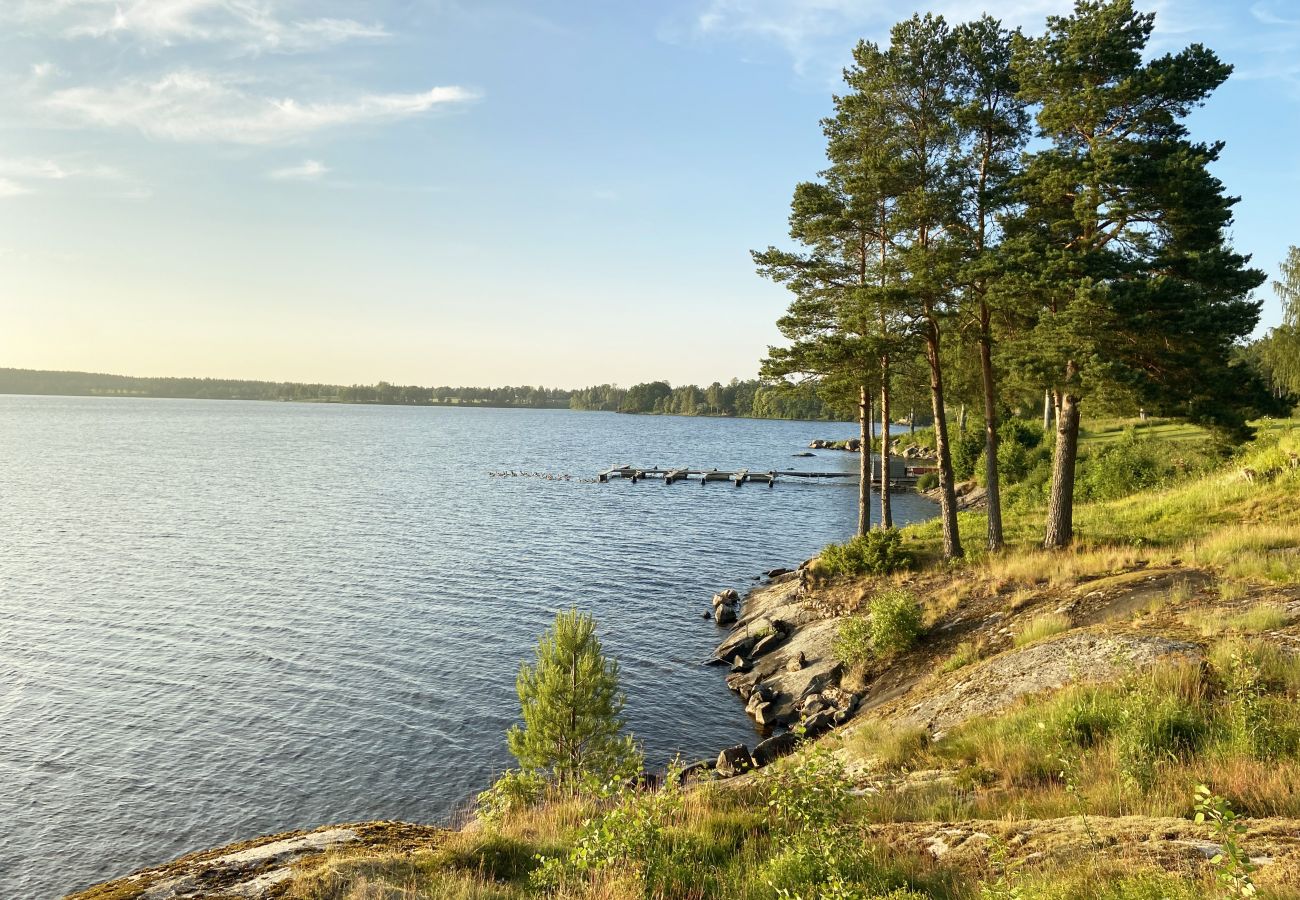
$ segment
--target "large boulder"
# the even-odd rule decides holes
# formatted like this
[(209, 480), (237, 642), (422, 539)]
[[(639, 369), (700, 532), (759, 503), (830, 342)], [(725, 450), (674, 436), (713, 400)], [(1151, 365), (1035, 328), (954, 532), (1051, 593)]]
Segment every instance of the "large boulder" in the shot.
[(737, 622), (737, 613), (734, 605), (723, 604), (715, 607), (714, 614), (715, 621), (717, 625), (728, 625)]
[(784, 732), (761, 741), (755, 748), (752, 755), (753, 763), (759, 767), (765, 766), (779, 758), (789, 754), (794, 750), (797, 744), (797, 736), (792, 732)]
[(740, 774), (754, 768), (754, 761), (747, 747), (743, 743), (721, 750), (716, 763), (715, 770), (720, 777), (729, 777)]

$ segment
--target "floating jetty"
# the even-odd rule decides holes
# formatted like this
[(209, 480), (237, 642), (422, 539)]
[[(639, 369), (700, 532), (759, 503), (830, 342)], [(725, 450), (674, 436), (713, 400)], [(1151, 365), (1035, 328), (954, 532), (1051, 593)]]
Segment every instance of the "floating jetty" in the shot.
[[(842, 471), (830, 472), (815, 472), (790, 469), (780, 470), (764, 470), (744, 469), (734, 470), (647, 467), (627, 465), (616, 465), (598, 473), (597, 482), (604, 483), (616, 478), (629, 480), (633, 483), (650, 478), (661, 478), (666, 485), (681, 481), (698, 480), (702, 485), (711, 482), (731, 482), (738, 487), (747, 483), (760, 483), (773, 487), (778, 480), (791, 479), (804, 481), (829, 480), (858, 480), (858, 473)], [(913, 472), (910, 467), (902, 465), (895, 467), (891, 465), (890, 488), (914, 485), (920, 473)], [(880, 482), (878, 469), (872, 473), (872, 482), (878, 486)]]

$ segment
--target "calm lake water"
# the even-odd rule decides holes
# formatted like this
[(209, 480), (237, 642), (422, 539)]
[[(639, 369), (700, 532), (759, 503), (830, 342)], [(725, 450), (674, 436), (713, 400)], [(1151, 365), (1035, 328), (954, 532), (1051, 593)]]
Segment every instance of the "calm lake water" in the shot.
[[(510, 764), (502, 733), (517, 717), (514, 674), (558, 609), (574, 606), (595, 614), (606, 650), (621, 661), (629, 724), (653, 764), (708, 755), (755, 734), (719, 670), (701, 666), (720, 634), (700, 617), (718, 588), (745, 588), (759, 571), (796, 562), (852, 532), (856, 486), (845, 484), (755, 486), (569, 481), (488, 477), (499, 469), (589, 476), (612, 463), (851, 470), (857, 457), (825, 451), (812, 459), (792, 459), (813, 437), (851, 438), (853, 425), (532, 411), (6, 396), (0, 407), (0, 898), (48, 898), (198, 849), (279, 830), (374, 818), (439, 821)], [(931, 503), (903, 494), (895, 506), (903, 522), (932, 515)]]

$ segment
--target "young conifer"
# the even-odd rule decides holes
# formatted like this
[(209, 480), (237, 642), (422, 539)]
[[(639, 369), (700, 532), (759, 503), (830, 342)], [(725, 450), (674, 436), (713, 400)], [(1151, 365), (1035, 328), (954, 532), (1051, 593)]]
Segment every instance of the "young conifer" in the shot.
[(558, 781), (567, 782), (590, 775), (602, 780), (624, 773), (639, 765), (639, 753), (631, 739), (622, 736), (625, 695), (620, 691), (618, 662), (603, 655), (592, 616), (572, 610), (558, 613), (552, 627), (539, 639), (535, 665), (522, 664), (516, 684), (524, 723), (511, 728), (507, 734), (508, 748), (525, 770), (548, 770)]

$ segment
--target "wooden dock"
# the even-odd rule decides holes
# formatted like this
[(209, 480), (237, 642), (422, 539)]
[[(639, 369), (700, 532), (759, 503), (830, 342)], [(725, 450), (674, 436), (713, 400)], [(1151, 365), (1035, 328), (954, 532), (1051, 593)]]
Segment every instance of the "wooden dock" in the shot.
[[(651, 467), (640, 467), (629, 465), (616, 465), (598, 473), (598, 482), (605, 483), (615, 478), (629, 480), (633, 483), (652, 478), (659, 478), (669, 485), (679, 481), (698, 480), (702, 485), (712, 482), (732, 482), (737, 487), (747, 483), (760, 483), (772, 487), (779, 480), (791, 479), (800, 481), (835, 480), (857, 481), (859, 477), (857, 472), (819, 472), (801, 471), (792, 469), (763, 471), (750, 469), (731, 470)], [(905, 469), (895, 477), (890, 477), (890, 488), (913, 486), (919, 476)], [(872, 483), (878, 486), (880, 482), (879, 471), (872, 471)]]

